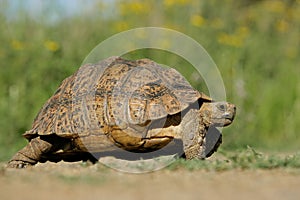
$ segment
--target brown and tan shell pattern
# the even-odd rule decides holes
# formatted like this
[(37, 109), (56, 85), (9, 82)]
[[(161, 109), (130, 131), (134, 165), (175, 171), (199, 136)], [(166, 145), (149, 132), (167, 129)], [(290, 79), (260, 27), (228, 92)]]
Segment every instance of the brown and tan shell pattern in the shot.
[(126, 127), (132, 125), (144, 124), (152, 120), (158, 119), (181, 112), (191, 104), (201, 98), (206, 101), (211, 101), (210, 97), (203, 94), (192, 88), (182, 75), (172, 68), (163, 68), (156, 63), (148, 59), (144, 59), (133, 61), (128, 60), (118, 57), (111, 57), (95, 64), (87, 64), (80, 67), (78, 71), (71, 76), (65, 79), (55, 93), (45, 104), (40, 111), (35, 119), (31, 129), (24, 134), (26, 138), (30, 139), (39, 135), (43, 135), (56, 134), (62, 137), (66, 137), (71, 138), (77, 136), (83, 136), (89, 134), (109, 134), (112, 126)]

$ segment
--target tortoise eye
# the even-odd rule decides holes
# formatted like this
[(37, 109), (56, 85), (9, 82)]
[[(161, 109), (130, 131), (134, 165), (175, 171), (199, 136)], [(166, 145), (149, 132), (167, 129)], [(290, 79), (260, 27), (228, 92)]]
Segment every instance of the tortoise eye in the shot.
[(221, 111), (225, 111), (226, 107), (224, 104), (220, 104), (218, 107)]

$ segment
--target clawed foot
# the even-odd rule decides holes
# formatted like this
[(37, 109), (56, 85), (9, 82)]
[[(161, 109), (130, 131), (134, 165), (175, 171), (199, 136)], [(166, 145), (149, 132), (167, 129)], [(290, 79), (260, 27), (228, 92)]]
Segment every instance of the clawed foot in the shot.
[(9, 168), (14, 168), (18, 169), (27, 168), (33, 165), (30, 164), (30, 163), (22, 161), (10, 160), (12, 161), (9, 161), (6, 167)]

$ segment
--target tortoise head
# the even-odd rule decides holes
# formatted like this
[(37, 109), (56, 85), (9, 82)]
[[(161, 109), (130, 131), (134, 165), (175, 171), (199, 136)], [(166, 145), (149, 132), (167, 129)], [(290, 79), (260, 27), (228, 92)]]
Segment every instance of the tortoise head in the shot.
[(200, 117), (202, 118), (203, 122), (206, 126), (210, 126), (221, 127), (230, 125), (234, 119), (236, 113), (236, 109), (235, 105), (227, 102), (205, 102), (201, 105), (200, 110)]

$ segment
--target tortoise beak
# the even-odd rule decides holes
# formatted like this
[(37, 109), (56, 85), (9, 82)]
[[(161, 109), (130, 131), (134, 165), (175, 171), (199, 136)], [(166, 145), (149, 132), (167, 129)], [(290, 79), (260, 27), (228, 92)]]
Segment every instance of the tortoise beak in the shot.
[(227, 126), (231, 124), (233, 121), (235, 117), (236, 113), (236, 106), (234, 104), (230, 104), (230, 102), (227, 107), (227, 109), (224, 114), (223, 116), (224, 120), (224, 122), (223, 126)]

